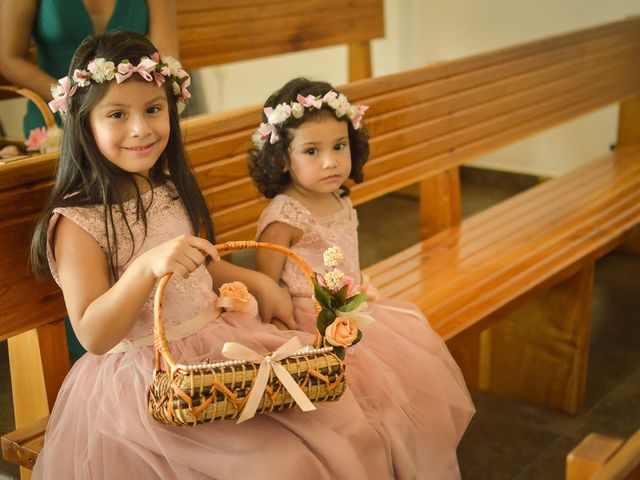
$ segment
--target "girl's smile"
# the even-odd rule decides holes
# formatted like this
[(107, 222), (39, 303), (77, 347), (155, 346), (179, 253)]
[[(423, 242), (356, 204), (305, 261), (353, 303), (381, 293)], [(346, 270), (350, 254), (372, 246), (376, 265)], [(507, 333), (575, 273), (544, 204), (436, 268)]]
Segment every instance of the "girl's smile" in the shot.
[(127, 147), (121, 147), (124, 149), (133, 153), (134, 154), (138, 155), (143, 156), (149, 153), (157, 142), (152, 142), (152, 143), (145, 145), (141, 146)]

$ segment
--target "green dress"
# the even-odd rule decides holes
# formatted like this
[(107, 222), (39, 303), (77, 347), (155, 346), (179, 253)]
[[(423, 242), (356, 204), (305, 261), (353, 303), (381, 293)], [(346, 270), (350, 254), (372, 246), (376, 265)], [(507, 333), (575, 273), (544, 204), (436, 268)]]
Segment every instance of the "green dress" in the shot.
[[(45, 72), (57, 79), (67, 75), (71, 60), (77, 48), (86, 37), (94, 33), (91, 19), (82, 0), (41, 0), (32, 27), (32, 36), (36, 46), (39, 67)], [(146, 0), (116, 0), (113, 13), (106, 26), (106, 31), (121, 30), (134, 31), (144, 34), (148, 33), (149, 17)], [(44, 126), (44, 120), (34, 104), (29, 102), (23, 124), (25, 139), (33, 128)]]
[[(94, 33), (91, 19), (82, 0), (42, 0), (39, 4), (32, 28), (32, 36), (36, 46), (39, 67), (57, 79), (67, 75), (71, 60), (77, 48), (86, 37)], [(134, 31), (144, 34), (148, 34), (149, 17), (146, 0), (116, 0), (113, 13), (106, 26), (106, 31)], [(27, 111), (23, 121), (25, 139), (33, 128), (44, 126), (44, 121), (38, 109), (32, 102), (28, 102)], [(68, 346), (72, 359), (78, 359), (85, 351), (77, 339), (67, 317), (66, 327)], [(56, 120), (60, 122), (58, 115)]]

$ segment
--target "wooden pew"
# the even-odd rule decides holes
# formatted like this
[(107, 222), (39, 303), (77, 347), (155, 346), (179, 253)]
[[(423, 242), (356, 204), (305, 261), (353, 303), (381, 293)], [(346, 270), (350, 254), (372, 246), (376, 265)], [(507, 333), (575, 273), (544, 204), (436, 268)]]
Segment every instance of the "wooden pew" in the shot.
[[(423, 195), (421, 206), (424, 241), (367, 269), (384, 295), (409, 299), (421, 307), (436, 330), (447, 340), (471, 384), (506, 395), (574, 413), (580, 408), (584, 395), (589, 325), (589, 310), (594, 261), (623, 242), (640, 222), (640, 143), (638, 107), (640, 100), (640, 17), (390, 76), (357, 81), (342, 88), (352, 101), (371, 105), (366, 121), (371, 135), (372, 156), (365, 170), (365, 182), (353, 188), (353, 202), (360, 204), (419, 181)], [(460, 223), (459, 165), (477, 156), (616, 101), (622, 103), (618, 147), (614, 153), (568, 175), (547, 182)], [(258, 215), (266, 204), (247, 175), (246, 156), (250, 136), (261, 121), (259, 106), (184, 121), (182, 125), (191, 162), (213, 214), (219, 241), (253, 238)], [(18, 252), (10, 259), (0, 258), (0, 268), (6, 273), (0, 284), (5, 290), (0, 307), (0, 339), (52, 323), (63, 313), (60, 294), (51, 283), (35, 284), (22, 258), (33, 216), (42, 206), (56, 162), (55, 156), (39, 156), (0, 172), (0, 250)], [(11, 434), (2, 441), (15, 460), (33, 458)], [(16, 436), (35, 444), (33, 429)]]
[(585, 437), (567, 456), (566, 469), (566, 480), (640, 480), (640, 429), (627, 440), (593, 433)]
[[(176, 0), (178, 40), (180, 47), (180, 59), (187, 70), (298, 51), (338, 45), (348, 45), (349, 79), (353, 81), (371, 76), (371, 56), (370, 41), (384, 36), (383, 0), (373, 0), (280, 0), (276, 2), (262, 2), (257, 8), (255, 0), (218, 0), (214, 1), (188, 0)], [(332, 22), (320, 22), (316, 13), (321, 11), (331, 12)], [(34, 44), (28, 52), (32, 61), (38, 63)], [(0, 92), (0, 99), (12, 97), (8, 93)], [(10, 83), (0, 75), (0, 85)]]

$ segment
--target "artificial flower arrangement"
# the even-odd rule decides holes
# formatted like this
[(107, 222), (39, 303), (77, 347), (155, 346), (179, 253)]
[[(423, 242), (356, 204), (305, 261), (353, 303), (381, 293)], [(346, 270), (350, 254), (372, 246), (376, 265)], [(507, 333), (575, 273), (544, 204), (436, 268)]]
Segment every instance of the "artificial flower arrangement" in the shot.
[(313, 281), (316, 304), (317, 328), (320, 336), (317, 347), (332, 346), (335, 354), (342, 360), (345, 356), (345, 349), (358, 343), (362, 338), (362, 329), (374, 321), (367, 311), (367, 295), (363, 293), (353, 279), (347, 276), (338, 268), (344, 259), (342, 252), (338, 247), (331, 247), (324, 252), (323, 259), (325, 270), (325, 274), (317, 274)]
[[(325, 274), (314, 274), (299, 256), (284, 247), (285, 252), (301, 265), (313, 282), (318, 330), (315, 345), (304, 345), (295, 335), (273, 352), (259, 353), (239, 343), (225, 342), (221, 353), (227, 360), (212, 363), (207, 359), (197, 364), (178, 364), (171, 354), (169, 344), (162, 325), (162, 297), (170, 275), (162, 277), (156, 290), (154, 336), (156, 363), (147, 401), (150, 414), (159, 422), (170, 425), (193, 425), (225, 418), (237, 418), (239, 423), (249, 420), (257, 413), (274, 412), (297, 405), (304, 411), (315, 410), (314, 402), (339, 400), (346, 388), (345, 367), (345, 349), (361, 340), (362, 336), (361, 328), (373, 321), (365, 310), (367, 297), (353, 281), (337, 268), (343, 260), (342, 252), (335, 246), (324, 252)], [(245, 285), (239, 282), (231, 282), (221, 286), (216, 309), (248, 313), (251, 317), (257, 315), (257, 305)], [(221, 246), (228, 250), (254, 248), (268, 248), (269, 244), (254, 242), (231, 242)]]
[(59, 151), (62, 135), (62, 130), (57, 126), (55, 125), (49, 128), (45, 127), (39, 127), (31, 130), (27, 139), (25, 142), (26, 150), (30, 152), (49, 153)]

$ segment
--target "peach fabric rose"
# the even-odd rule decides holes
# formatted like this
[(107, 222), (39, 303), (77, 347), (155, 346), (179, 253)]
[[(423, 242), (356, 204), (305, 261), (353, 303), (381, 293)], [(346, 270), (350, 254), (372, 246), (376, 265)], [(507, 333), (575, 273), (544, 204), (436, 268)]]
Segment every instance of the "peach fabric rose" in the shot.
[(246, 286), (241, 282), (235, 282), (225, 283), (220, 288), (220, 294), (217, 303), (217, 307), (223, 308), (227, 311), (245, 312), (249, 305), (250, 295)]
[(328, 343), (336, 347), (349, 347), (358, 336), (358, 326), (354, 318), (344, 316), (340, 316), (335, 319), (333, 323), (328, 326), (325, 331), (325, 337)]

